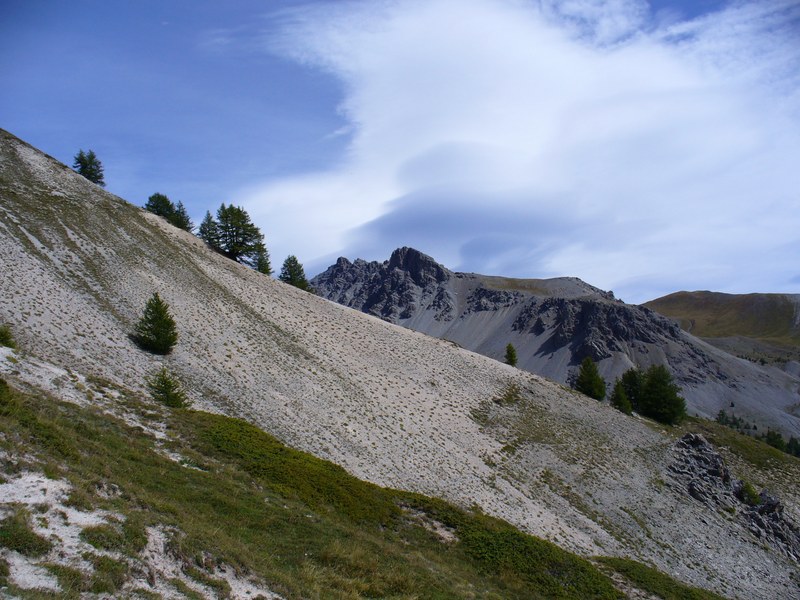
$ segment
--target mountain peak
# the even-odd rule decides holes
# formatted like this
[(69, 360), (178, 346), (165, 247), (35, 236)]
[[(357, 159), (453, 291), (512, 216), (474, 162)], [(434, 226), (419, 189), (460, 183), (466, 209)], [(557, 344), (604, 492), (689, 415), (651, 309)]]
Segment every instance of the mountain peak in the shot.
[(389, 270), (399, 269), (408, 273), (417, 285), (425, 285), (431, 281), (440, 282), (446, 281), (450, 276), (450, 272), (431, 257), (413, 248), (407, 247), (403, 247), (397, 249), (392, 253), (388, 262), (388, 266)]

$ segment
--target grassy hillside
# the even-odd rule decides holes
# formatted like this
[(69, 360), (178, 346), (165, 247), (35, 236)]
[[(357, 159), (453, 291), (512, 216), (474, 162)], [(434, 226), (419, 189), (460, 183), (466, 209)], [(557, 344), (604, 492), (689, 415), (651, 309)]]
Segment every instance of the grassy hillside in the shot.
[[(37, 514), (52, 518), (47, 505), (11, 506), (12, 515), (0, 520), (0, 550), (16, 549), (55, 576), (62, 589), (51, 593), (26, 591), (5, 578), (0, 579), (7, 592), (24, 597), (76, 598), (84, 592), (151, 597), (158, 588), (195, 596), (230, 597), (231, 585), (214, 573), (221, 566), (255, 580), (287, 598), (620, 598), (623, 594), (593, 564), (477, 511), (465, 511), (437, 499), (380, 487), (355, 479), (338, 466), (290, 448), (244, 421), (198, 411), (165, 409), (118, 389), (120, 402), (140, 419), (165, 425), (166, 438), (159, 440), (144, 429), (94, 409), (63, 403), (47, 396), (21, 393), (0, 380), (0, 447), (4, 452), (0, 481), (6, 485), (25, 472), (40, 471), (52, 480), (68, 482), (70, 491), (66, 504), (82, 512), (107, 511), (107, 523), (82, 528), (84, 567), (58, 549), (61, 540), (43, 537)], [(168, 530), (167, 552), (180, 563), (181, 575), (169, 581), (141, 581), (141, 571), (152, 571), (142, 555), (153, 527)], [(696, 590), (697, 598), (716, 597)]]
[(682, 328), (700, 337), (717, 337), (744, 336), (787, 345), (800, 345), (800, 327), (796, 320), (797, 305), (785, 294), (756, 294), (736, 295), (701, 291), (699, 292), (679, 292), (645, 303), (647, 307), (678, 321)]
[[(728, 339), (718, 342), (724, 349), (757, 358), (759, 354), (767, 356), (783, 356), (796, 359), (800, 348), (800, 321), (797, 316), (800, 305), (794, 297), (784, 294), (753, 294), (737, 295), (703, 291), (691, 292), (679, 292), (645, 303), (645, 306), (677, 321), (683, 329), (696, 336), (713, 340)], [(746, 338), (737, 342), (735, 338)]]

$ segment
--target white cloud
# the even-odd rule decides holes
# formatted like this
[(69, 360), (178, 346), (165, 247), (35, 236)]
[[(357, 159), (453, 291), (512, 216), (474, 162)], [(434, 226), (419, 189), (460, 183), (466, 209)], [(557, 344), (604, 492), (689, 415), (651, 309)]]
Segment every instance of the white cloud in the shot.
[(352, 128), (348, 153), (332, 171), (261, 183), (239, 197), (268, 234), (273, 255), (298, 254), (312, 274), (337, 254), (383, 259), (397, 245), (416, 245), (450, 267), (520, 276), (576, 275), (636, 302), (680, 288), (709, 288), (727, 291), (785, 291), (800, 269), (785, 257), (800, 251), (799, 171), (795, 165), (800, 152), (799, 36), (800, 10), (795, 2), (747, 3), (688, 22), (671, 22), (663, 26), (649, 18), (646, 3), (631, 0), (558, 2), (415, 0), (329, 4), (293, 13), (272, 49), (339, 77), (346, 90), (341, 109)]

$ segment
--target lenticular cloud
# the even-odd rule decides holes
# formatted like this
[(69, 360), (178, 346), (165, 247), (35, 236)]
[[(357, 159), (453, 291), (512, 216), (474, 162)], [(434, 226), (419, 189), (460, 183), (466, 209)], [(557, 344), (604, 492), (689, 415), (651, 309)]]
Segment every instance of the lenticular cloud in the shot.
[[(787, 291), (797, 273), (790, 257), (798, 255), (800, 219), (796, 204), (800, 181), (794, 158), (800, 155), (800, 86), (798, 79), (800, 8), (788, 2), (742, 4), (688, 21), (655, 19), (644, 2), (435, 1), (345, 3), (292, 13), (272, 50), (339, 77), (345, 91), (339, 108), (351, 125), (348, 154), (330, 171), (268, 182), (250, 191), (244, 200), (256, 220), (281, 224), (271, 244), (305, 257), (312, 273), (337, 254), (383, 259), (395, 246), (415, 245), (453, 268), (527, 277), (575, 275), (636, 302), (680, 288), (711, 288), (726, 291)], [(298, 229), (307, 232), (303, 241), (291, 238)]]

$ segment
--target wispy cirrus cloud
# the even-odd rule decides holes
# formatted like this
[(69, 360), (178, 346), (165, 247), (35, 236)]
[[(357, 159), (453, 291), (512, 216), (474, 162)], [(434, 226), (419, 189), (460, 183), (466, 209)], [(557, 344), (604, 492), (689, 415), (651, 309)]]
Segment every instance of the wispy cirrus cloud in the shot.
[(261, 183), (239, 196), (269, 234), (274, 254), (298, 254), (313, 273), (337, 255), (382, 258), (398, 245), (414, 245), (454, 268), (527, 277), (575, 275), (636, 302), (681, 288), (711, 288), (727, 291), (778, 291), (790, 289), (800, 248), (799, 173), (795, 162), (800, 153), (800, 6), (795, 2), (744, 2), (685, 22), (651, 12), (647, 3), (633, 0), (560, 2), (413, 0), (409, 1), (323, 4), (284, 14), (280, 34), (269, 36), (269, 48), (313, 68), (322, 69), (340, 79), (345, 94), (339, 107), (350, 128), (348, 151), (330, 171)]

